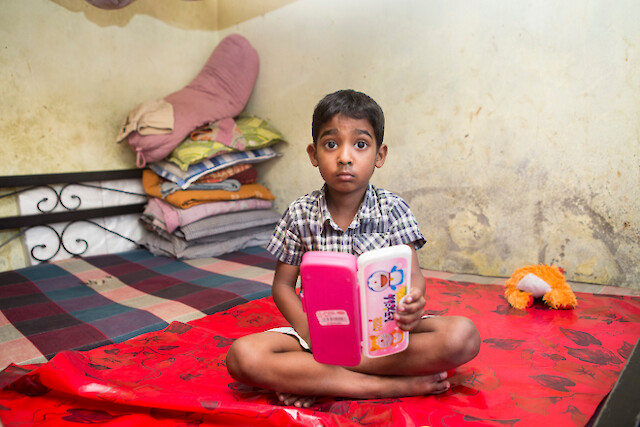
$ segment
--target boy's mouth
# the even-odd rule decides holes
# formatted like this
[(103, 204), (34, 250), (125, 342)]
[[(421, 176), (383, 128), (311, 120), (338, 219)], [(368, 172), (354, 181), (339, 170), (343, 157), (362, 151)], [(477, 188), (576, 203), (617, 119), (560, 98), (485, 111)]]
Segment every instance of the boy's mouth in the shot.
[(345, 181), (353, 179), (354, 175), (348, 172), (341, 172), (337, 174), (338, 179), (342, 181)]

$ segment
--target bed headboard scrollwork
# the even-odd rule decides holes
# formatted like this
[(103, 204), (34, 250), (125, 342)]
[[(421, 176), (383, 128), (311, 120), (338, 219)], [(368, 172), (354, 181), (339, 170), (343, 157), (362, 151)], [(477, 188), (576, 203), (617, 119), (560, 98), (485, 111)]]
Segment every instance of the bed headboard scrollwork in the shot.
[[(141, 181), (142, 169), (128, 169), (124, 170), (9, 176), (0, 176), (0, 188), (8, 191), (0, 195), (0, 199), (14, 196), (19, 199), (21, 215), (0, 218), (0, 231), (17, 229), (16, 233), (0, 244), (0, 248), (33, 229), (39, 228), (38, 236), (46, 237), (49, 243), (26, 244), (32, 258), (38, 261), (49, 261), (62, 251), (72, 256), (83, 255), (89, 248), (88, 233), (86, 229), (73, 233), (78, 223), (89, 224), (135, 244), (135, 241), (126, 235), (101, 224), (104, 218), (141, 213), (144, 209), (147, 198), (140, 186), (132, 185)], [(116, 193), (121, 200), (118, 202), (106, 201), (105, 193)]]

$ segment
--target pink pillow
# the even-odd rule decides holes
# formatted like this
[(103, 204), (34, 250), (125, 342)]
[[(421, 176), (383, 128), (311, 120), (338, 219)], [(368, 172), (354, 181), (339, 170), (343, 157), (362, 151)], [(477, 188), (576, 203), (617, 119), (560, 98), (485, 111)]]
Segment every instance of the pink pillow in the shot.
[(136, 165), (143, 168), (147, 163), (159, 161), (169, 155), (173, 149), (197, 127), (222, 119), (235, 117), (245, 108), (254, 87), (259, 67), (259, 56), (247, 39), (237, 33), (223, 39), (214, 50), (201, 71), (188, 86), (163, 98), (173, 106), (174, 129), (168, 133), (157, 135), (142, 135), (134, 130), (127, 138), (129, 144), (137, 153)]

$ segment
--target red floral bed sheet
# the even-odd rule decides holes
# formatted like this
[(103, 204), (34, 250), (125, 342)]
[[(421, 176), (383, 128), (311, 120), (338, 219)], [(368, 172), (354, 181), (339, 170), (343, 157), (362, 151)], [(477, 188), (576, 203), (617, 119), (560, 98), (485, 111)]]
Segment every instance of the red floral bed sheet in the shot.
[(503, 298), (501, 287), (427, 279), (429, 313), (444, 315), (460, 314), (472, 318), (480, 330), (483, 345), (478, 357), (458, 369), (450, 391), (444, 395), (380, 400), (321, 399), (310, 409), (281, 406), (272, 392), (251, 388), (232, 380), (225, 369), (225, 354), (233, 340), (246, 334), (286, 324), (269, 298), (254, 301), (187, 323), (174, 322), (162, 331), (148, 333), (126, 341), (84, 352), (62, 352), (46, 364), (7, 368), (0, 377), (0, 418), (5, 425), (150, 425), (163, 426), (192, 425), (216, 425), (396, 426), (582, 426), (587, 423), (601, 401), (611, 389), (640, 335), (640, 298), (577, 294), (579, 305), (576, 310), (554, 311), (537, 304), (525, 311), (513, 310)]

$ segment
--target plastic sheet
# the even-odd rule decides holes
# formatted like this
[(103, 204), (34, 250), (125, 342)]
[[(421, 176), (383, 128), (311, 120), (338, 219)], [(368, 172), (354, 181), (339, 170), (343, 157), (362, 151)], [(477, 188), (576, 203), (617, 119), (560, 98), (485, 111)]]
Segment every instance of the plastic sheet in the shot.
[(234, 381), (225, 370), (225, 355), (234, 338), (286, 324), (270, 298), (255, 301), (186, 324), (175, 321), (162, 331), (145, 334), (119, 344), (109, 345), (85, 352), (62, 352), (44, 365), (6, 368), (0, 376), (0, 418), (5, 425), (69, 425), (86, 424), (115, 426), (142, 425), (167, 426), (187, 425), (316, 426), (391, 426), (464, 426), (581, 426), (586, 424), (600, 402), (611, 389), (640, 334), (640, 298), (578, 294), (578, 309), (554, 311), (539, 304), (522, 311), (511, 308), (504, 300), (501, 287), (429, 280), (427, 285), (429, 313), (445, 315), (462, 314), (474, 320), (480, 331), (483, 343), (479, 356), (457, 370), (451, 390), (444, 395), (381, 400), (354, 400), (323, 398), (308, 410), (282, 406), (273, 392), (252, 388)]

